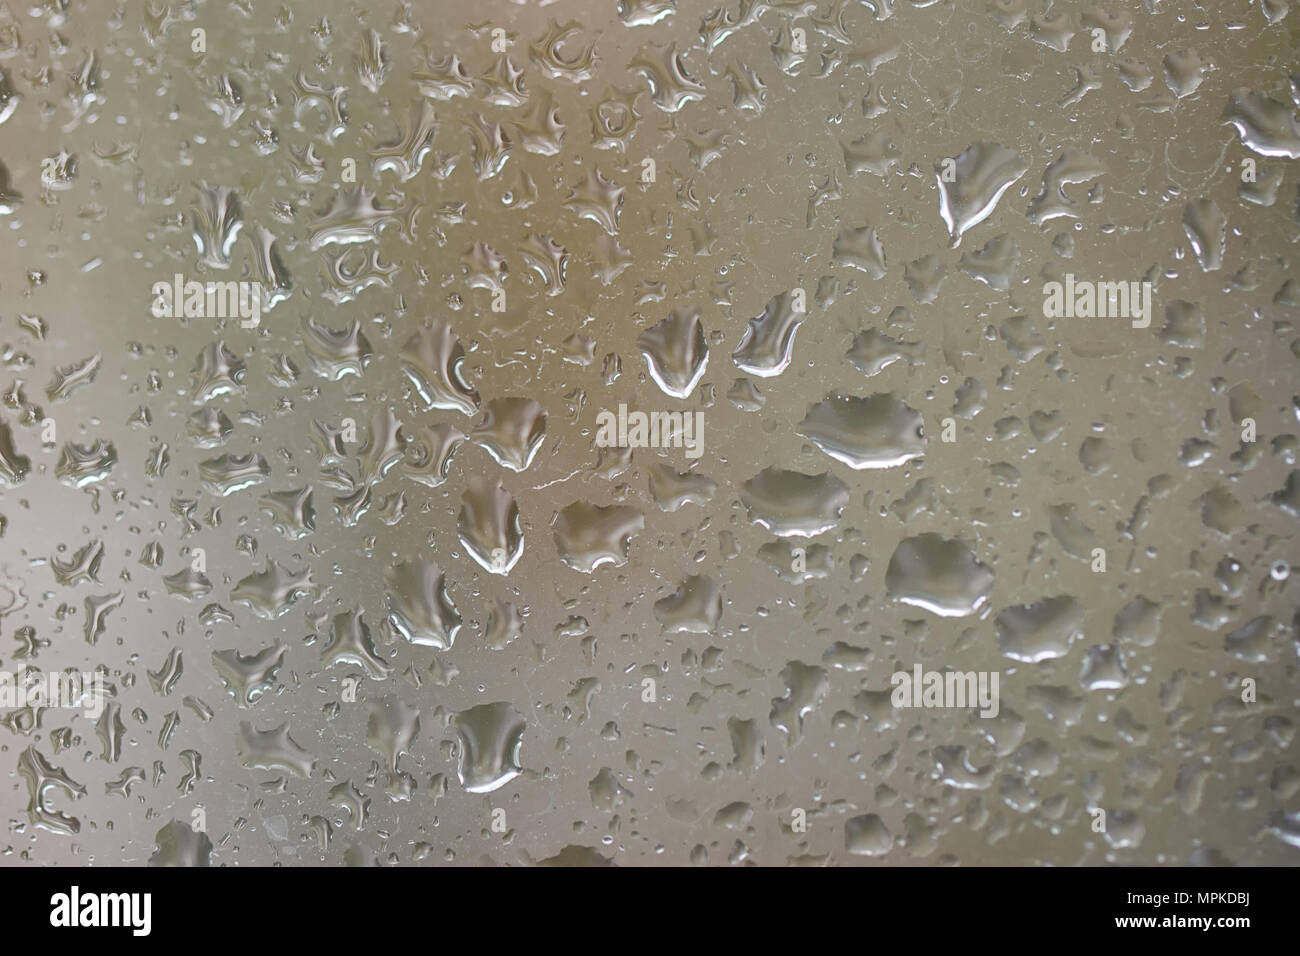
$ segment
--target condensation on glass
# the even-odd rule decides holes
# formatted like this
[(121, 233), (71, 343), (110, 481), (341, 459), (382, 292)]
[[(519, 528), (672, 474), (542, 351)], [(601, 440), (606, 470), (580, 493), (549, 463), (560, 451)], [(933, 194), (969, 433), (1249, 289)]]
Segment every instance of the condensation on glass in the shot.
[(1297, 234), (1300, 77), (1289, 72), (1297, 15), (1282, 2), (956, 3), (909, 0), (707, 3), (666, 0), (349, 4), (0, 4), (0, 746), (6, 864), (1286, 864), (1298, 860), (1296, 521)]

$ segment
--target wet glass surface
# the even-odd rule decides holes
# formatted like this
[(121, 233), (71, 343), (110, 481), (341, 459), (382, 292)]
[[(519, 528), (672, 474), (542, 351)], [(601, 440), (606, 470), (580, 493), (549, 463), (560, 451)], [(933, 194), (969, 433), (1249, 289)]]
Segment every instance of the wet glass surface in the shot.
[(0, 743), (5, 865), (49, 864), (1288, 864), (1300, 845), (1300, 773), (1296, 766), (1297, 358), (1297, 15), (1284, 0), (1109, 3), (609, 0), (541, 3), (47, 3), (0, 3)]

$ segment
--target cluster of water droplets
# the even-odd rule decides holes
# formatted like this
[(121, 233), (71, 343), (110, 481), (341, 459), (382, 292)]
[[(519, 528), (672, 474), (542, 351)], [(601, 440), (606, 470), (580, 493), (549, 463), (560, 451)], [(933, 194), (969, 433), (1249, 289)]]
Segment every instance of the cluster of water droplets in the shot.
[[(1300, 845), (1294, 739), (1299, 616), (1287, 593), (1300, 509), (1295, 383), (1300, 295), (1288, 256), (1297, 231), (1300, 78), (1280, 74), (1290, 13), (1283, 1), (1190, 15), (1155, 0), (1041, 13), (1018, 0), (969, 7), (921, 0), (749, 0), (713, 9), (678, 0), (619, 0), (567, 20), (565, 7), (400, 3), (379, 11), (324, 5), (0, 9), (0, 401), (0, 666), (100, 673), (108, 699), (95, 716), (36, 706), (2, 707), (10, 852), (27, 861), (161, 864), (507, 862), (560, 864), (902, 862), (1286, 862)], [(1153, 285), (1155, 321), (1056, 319), (1043, 313), (1043, 286), (1066, 277)], [(899, 708), (890, 677), (915, 666), (1001, 675), (998, 713)], [(702, 419), (701, 452), (597, 441), (599, 415), (621, 410)], [(253, 284), (257, 312), (150, 308), (173, 279)]]

